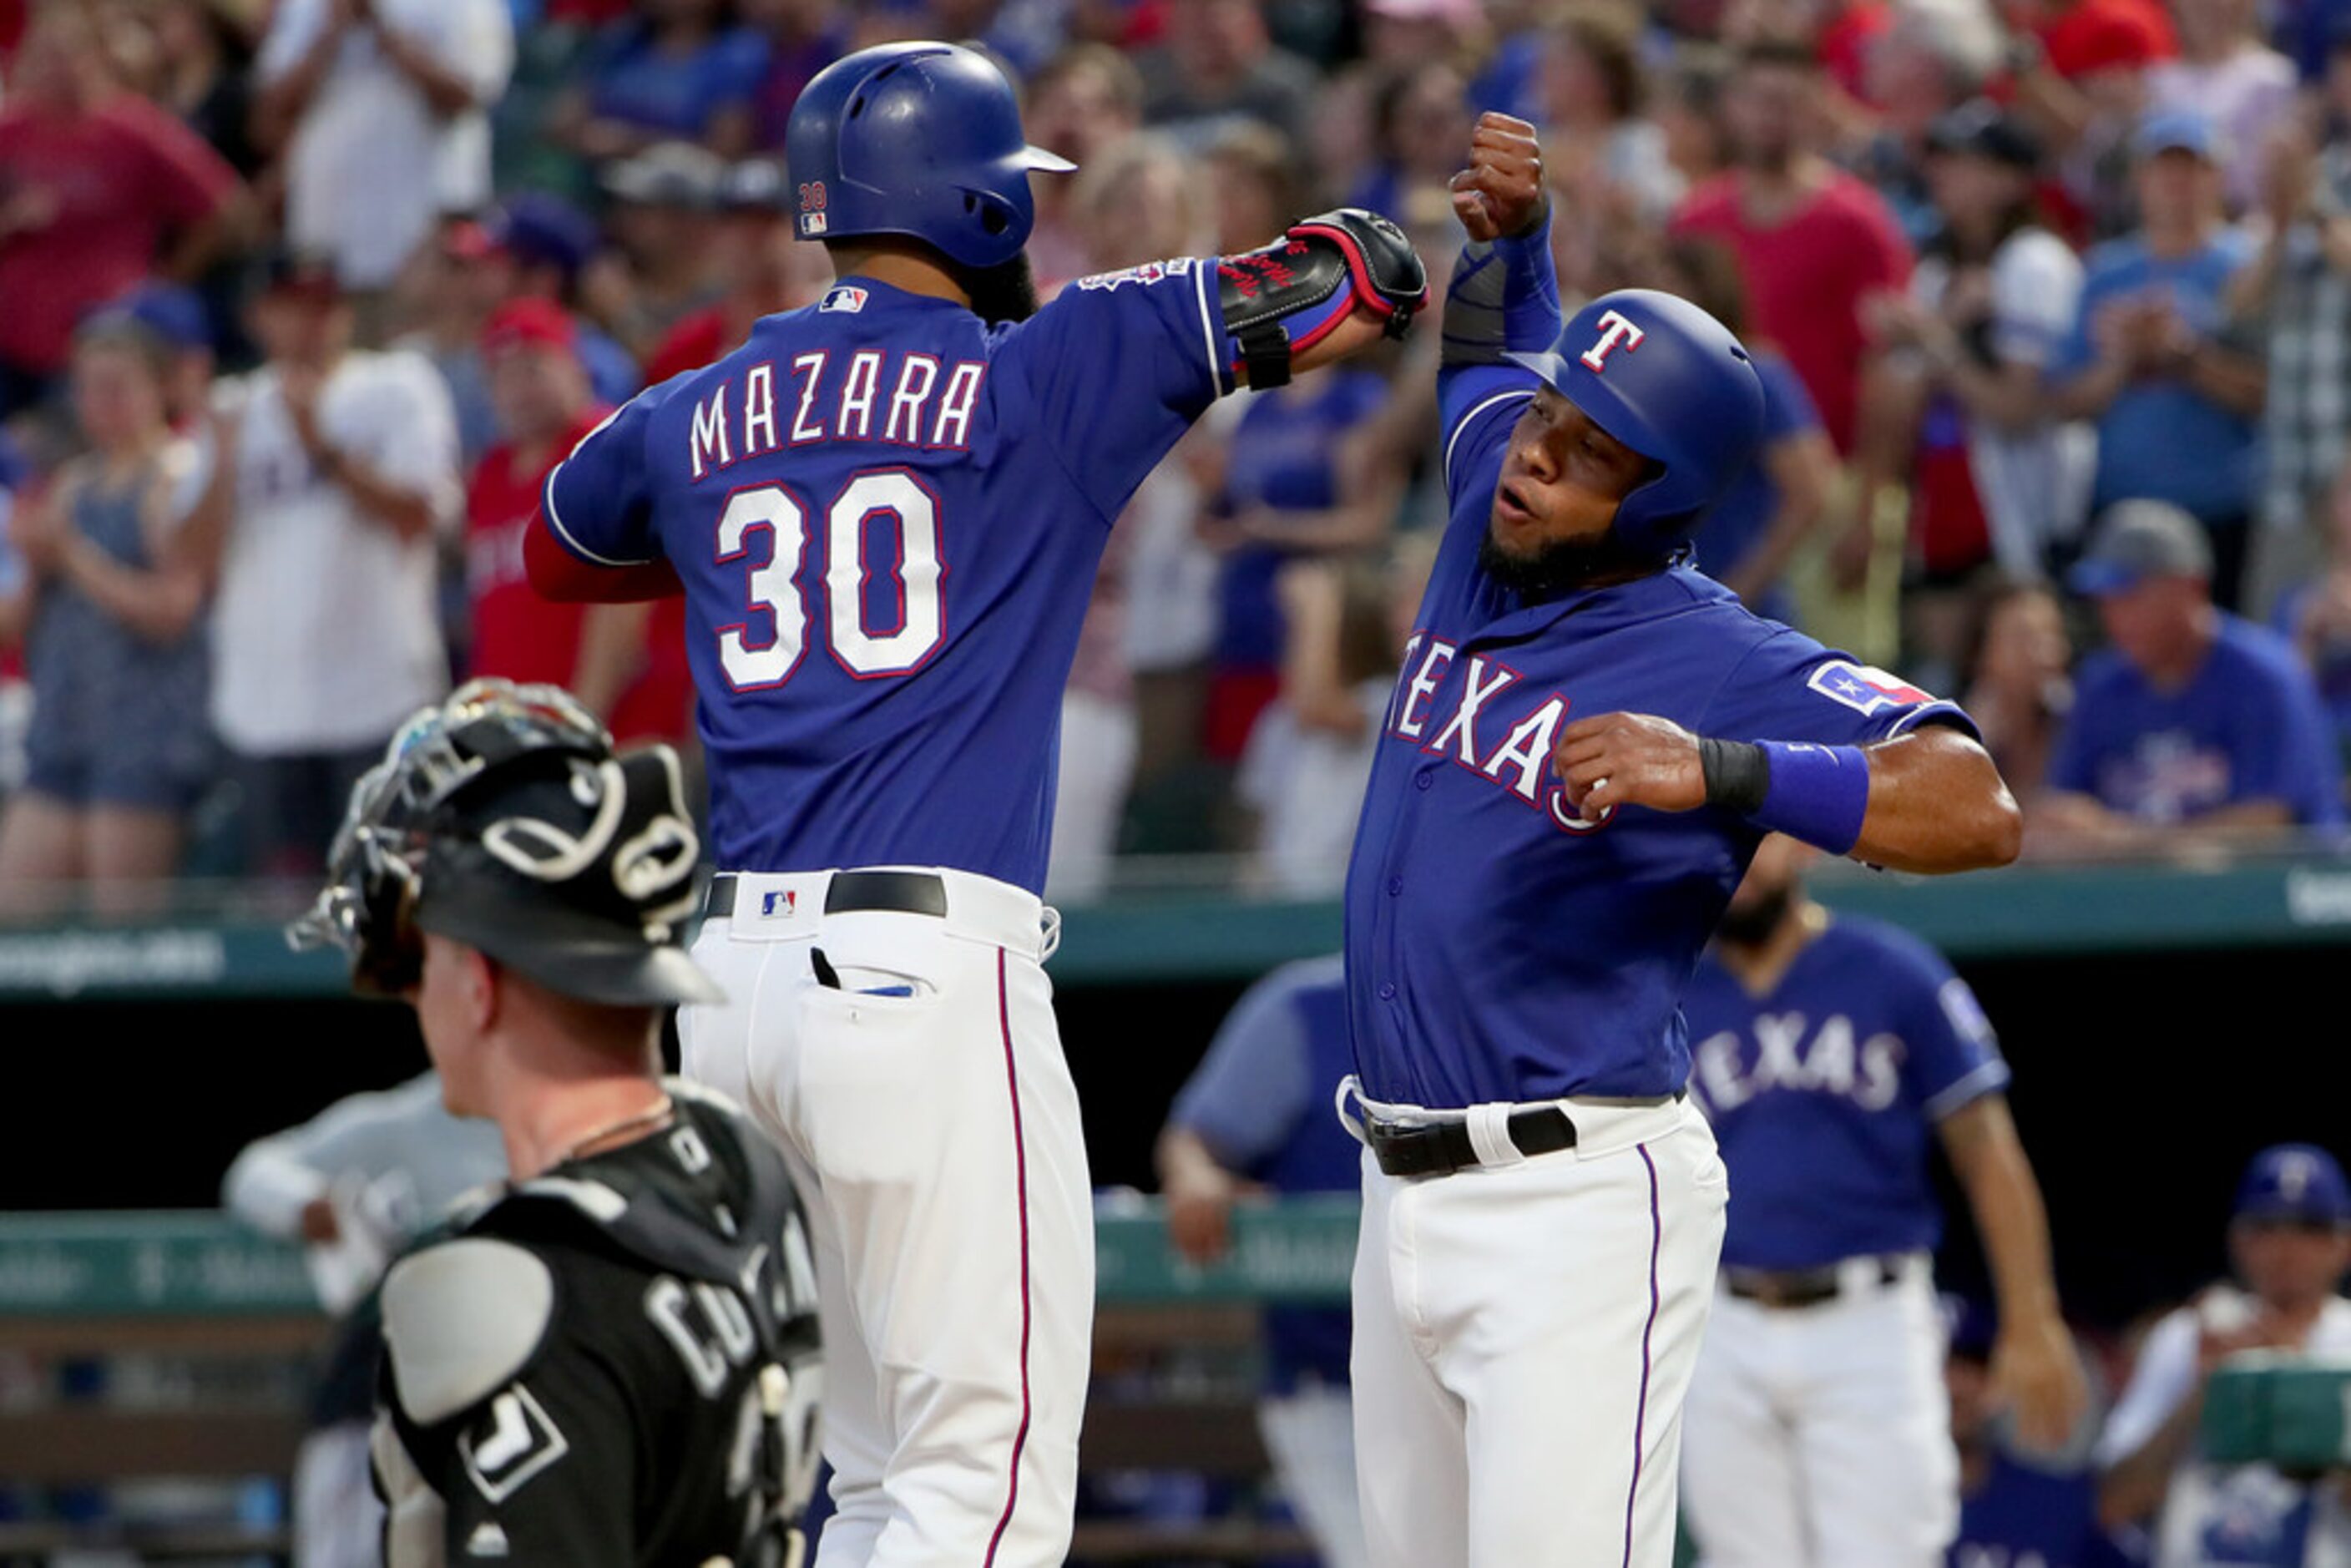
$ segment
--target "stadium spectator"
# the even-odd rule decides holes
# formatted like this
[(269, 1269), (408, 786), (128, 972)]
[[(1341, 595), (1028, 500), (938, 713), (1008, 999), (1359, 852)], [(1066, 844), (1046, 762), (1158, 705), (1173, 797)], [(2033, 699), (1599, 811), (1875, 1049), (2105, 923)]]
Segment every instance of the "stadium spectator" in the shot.
[(2226, 296), (2231, 315), (2263, 334), (2266, 375), (2262, 421), (2262, 481), (2243, 601), (2250, 614), (2271, 614), (2281, 594), (2321, 570), (2329, 532), (2325, 500), (2351, 448), (2351, 29), (2346, 29), (2330, 53), (2325, 89), (2331, 132), (2323, 143), (2298, 119), (2291, 119), (2269, 139), (2260, 205), (2264, 235), (2252, 263), (2233, 274)]
[[(164, 382), (166, 417), (176, 433), (202, 441), (210, 438), (206, 413), (218, 360), (204, 301), (193, 291), (178, 285), (152, 281), (120, 298), (107, 308), (138, 321), (152, 333), (166, 354)], [(199, 466), (209, 466), (207, 454)]]
[[(1364, 54), (1375, 69), (1402, 70), (1424, 62), (1442, 60), (1458, 66), (1476, 57), (1489, 41), (1489, 33), (1508, 19), (1507, 16), (1489, 18), (1479, 0), (1366, 0), (1363, 7)], [(1536, 53), (1531, 35), (1493, 39), (1494, 65), (1508, 72), (1515, 63), (1531, 78)], [(1481, 97), (1477, 107), (1517, 112), (1511, 104)], [(1522, 45), (1523, 62), (1504, 62), (1499, 57), (1513, 52), (1512, 45)], [(1499, 14), (1524, 8), (1502, 4), (1491, 8)]]
[(1162, 41), (1135, 57), (1144, 82), (1145, 120), (1192, 144), (1202, 142), (1226, 128), (1221, 122), (1236, 117), (1258, 120), (1279, 130), (1291, 145), (1302, 145), (1307, 119), (1316, 96), (1317, 78), (1310, 65), (1277, 47), (1266, 22), (1264, 0), (1186, 0), (1165, 8)]
[(1300, 211), (1296, 162), (1292, 148), (1271, 127), (1243, 121), (1229, 125), (1207, 148), (1208, 185), (1215, 200), (1214, 245), (1217, 255), (1238, 254), (1270, 242)]
[(1369, 558), (1294, 559), (1282, 566), (1276, 586), (1286, 628), (1280, 693), (1252, 730), (1235, 784), (1238, 799), (1256, 817), (1249, 880), (1255, 885), (1288, 898), (1334, 898), (1343, 886), (1358, 812), (1396, 674), (1434, 558), (1435, 536), (1426, 531), (1402, 538), (1384, 570)]
[(2007, 1413), (1991, 1375), (1995, 1339), (1995, 1313), (1980, 1302), (1945, 1299), (1949, 1324), (1945, 1375), (1952, 1436), (1959, 1460), (1959, 1523), (1947, 1554), (1948, 1568), (2131, 1568), (2135, 1561), (2098, 1523), (2096, 1476), (2078, 1464), (2040, 1457), (2029, 1464), (2010, 1452)]
[(753, 150), (756, 103), (770, 63), (768, 43), (758, 31), (731, 23), (727, 0), (638, 0), (632, 11), (601, 29), (580, 70), (581, 81), (557, 104), (549, 125), (555, 138), (591, 162), (601, 163), (633, 156), (664, 141), (696, 143), (718, 158), (739, 159)]
[(220, 156), (161, 109), (119, 89), (91, 10), (64, 3), (41, 8), (16, 57), (0, 118), (0, 420), (34, 406), (59, 389), (76, 325), (85, 314), (155, 273), (182, 278), (196, 276), (232, 235), (242, 185)]
[[(1681, 199), (1685, 189), (1668, 157), (1663, 130), (1642, 113), (1645, 88), (1639, 48), (1643, 17), (1638, 11), (1604, 4), (1587, 4), (1567, 12), (1545, 33), (1538, 81), (1547, 149), (1546, 172), (1564, 200), (1556, 210), (1566, 210), (1580, 199), (1588, 204), (1606, 203), (1623, 214), (1661, 223)], [(1461, 144), (1462, 132), (1443, 127), (1447, 151)]]
[(2212, 543), (2215, 598), (2227, 609), (2239, 605), (2254, 494), (2255, 426), (2264, 396), (2264, 370), (2257, 355), (2241, 347), (2222, 295), (2229, 277), (2251, 257), (2250, 246), (2221, 221), (2216, 137), (2209, 122), (2192, 114), (2150, 116), (2137, 135), (2136, 181), (2143, 218), (2141, 230), (2091, 251), (2073, 329), (2049, 365), (2057, 413), (2096, 422), (2099, 437), (2093, 507), (2142, 496), (2167, 501), (2195, 515)]
[(1731, 56), (1710, 42), (1686, 42), (1678, 46), (1656, 98), (1656, 116), (1664, 136), (1667, 158), (1685, 189), (1699, 186), (1725, 172), (1733, 162), (1722, 106), (1731, 68)]
[(285, 161), (287, 238), (295, 248), (329, 257), (356, 305), (366, 309), (371, 340), (381, 340), (381, 297), (444, 214), (473, 211), (486, 205), (491, 193), (489, 109), (502, 97), (514, 66), (515, 40), (504, 0), (279, 0), (256, 60), (255, 140)]
[(249, 873), (315, 879), (358, 777), (375, 762), (398, 724), (445, 690), (449, 673), (435, 609), (435, 537), (463, 516), (454, 417), (441, 380), (420, 356), (354, 350), (352, 308), (326, 260), (290, 253), (276, 256), (252, 322), (266, 362), (221, 393), (224, 461), (203, 511), (200, 559), (218, 559), (212, 716), (241, 791)]
[(1979, 94), (1996, 74), (2001, 63), (2001, 37), (1996, 19), (1980, 0), (1914, 0), (1893, 10), (1886, 29), (1872, 42), (1865, 57), (1867, 94), (1876, 122), (1857, 164), (1888, 204), (1914, 248), (1929, 245), (1943, 226), (1926, 175), (1935, 128), (1944, 118)]
[(1907, 285), (1913, 262), (1910, 250), (1882, 200), (1862, 182), (1831, 165), (1811, 144), (1814, 103), (1823, 80), (1809, 48), (1769, 42), (1744, 48), (1729, 86), (1723, 107), (1736, 168), (1693, 190), (1674, 220), (1675, 232), (1719, 237), (1739, 255), (1755, 329), (1780, 346), (1802, 379), (1839, 452), (1851, 451), (1855, 430), (1860, 373), (1867, 343), (1860, 312), (1865, 298)]
[(2351, 1556), (2351, 1514), (2336, 1478), (2290, 1477), (2263, 1463), (2222, 1468), (2199, 1455), (2198, 1432), (2207, 1379), (2229, 1354), (2259, 1347), (2322, 1358), (2351, 1355), (2351, 1302), (2336, 1292), (2351, 1257), (2351, 1190), (2335, 1156), (2314, 1145), (2287, 1144), (2263, 1149), (2251, 1163), (2239, 1186), (2227, 1237), (2235, 1281), (2215, 1284), (2156, 1324), (2140, 1349), (2135, 1371), (2099, 1441), (2101, 1518), (2110, 1528), (2151, 1520), (2155, 1527), (2154, 1568), (2204, 1568), (2208, 1564), (2280, 1564), (2301, 1568)]
[(1736, 256), (1717, 240), (1687, 236), (1667, 241), (1655, 286), (1687, 297), (1729, 327), (1748, 348), (1765, 392), (1765, 438), (1761, 452), (1699, 522), (1692, 540), (1697, 562), (1759, 613), (1790, 622), (1796, 619), (1796, 605), (1782, 579), (1790, 561), (1823, 518), (1838, 476), (1837, 460), (1805, 388), (1776, 344), (1752, 329)]
[(608, 219), (616, 248), (590, 264), (581, 279), (582, 303), (604, 328), (642, 363), (684, 319), (716, 303), (721, 292), (714, 245), (717, 206), (727, 166), (705, 150), (688, 142), (663, 142), (608, 169), (603, 182), (615, 204)]
[(2201, 116), (2213, 127), (2222, 149), (2223, 192), (2230, 210), (2251, 210), (2260, 199), (2269, 140), (2294, 108), (2297, 84), (2294, 62), (2262, 40), (2253, 0), (2173, 0), (2179, 47), (2179, 57), (2153, 64), (2146, 79), (2149, 112), (2185, 111)]
[[(1155, 1151), (1172, 1242), (1193, 1264), (1213, 1263), (1230, 1249), (1234, 1207), (1260, 1194), (1353, 1193), (1360, 1183), (1361, 1150), (1330, 1110), (1339, 1080), (1353, 1071), (1341, 959), (1335, 955), (1278, 968), (1243, 994), (1176, 1099)], [(1350, 1366), (1351, 1315), (1345, 1307), (1268, 1306), (1261, 1311), (1266, 1357), (1259, 1405), (1259, 1426), (1286, 1498), (1307, 1528), (1327, 1568), (1365, 1568), (1369, 1563), (1355, 1482)]]
[(2131, 135), (2147, 113), (2147, 71), (2178, 53), (2168, 11), (2153, 0), (2002, 0), (2002, 11), (2018, 33), (2010, 48), (2015, 103), (2055, 154), (2061, 186), (2081, 230), (2100, 240), (2126, 231), (2132, 221)]
[(2076, 679), (2076, 699), (2051, 765), (2047, 793), (2032, 806), (2027, 825), (2045, 847), (2150, 853), (2201, 842), (2226, 844), (2300, 827), (2330, 827), (2343, 821), (2341, 768), (2316, 688), (2286, 641), (2214, 605), (2210, 594), (2211, 556), (2203, 534), (2186, 512), (2167, 503), (2132, 500), (2109, 510), (2069, 582), (2095, 599), (2111, 648), (2084, 662)]
[(1371, 107), (1378, 159), (1360, 173), (1345, 203), (1397, 218), (1403, 213), (1407, 191), (1446, 185), (1458, 163), (1458, 149), (1467, 142), (1472, 131), (1464, 99), (1465, 83), (1458, 70), (1447, 60), (1438, 57), (1397, 71), (1376, 88)]
[[(1882, 355), (1873, 369), (1870, 430), (1889, 444), (1864, 454), (1865, 475), (1900, 474), (1911, 494), (1903, 608), (1908, 664), (1916, 677), (1935, 689), (1951, 689), (1994, 578), (2030, 581), (2044, 576), (2053, 553), (2074, 546), (2086, 511), (2094, 459), (2088, 430), (2052, 419), (2043, 392), (2043, 373), (2074, 327), (2083, 268), (2073, 249), (2037, 223), (2032, 192), (2040, 144), (2016, 117), (1980, 99), (1936, 122), (1927, 172), (1938, 225), (1907, 295), (1883, 295), (1869, 308)], [(1866, 520), (1856, 520), (1838, 547), (1844, 581), (1857, 582), (1872, 541)]]
[(507, 279), (495, 242), (481, 223), (464, 218), (446, 225), (435, 244), (402, 281), (412, 329), (392, 340), (391, 349), (422, 355), (439, 371), (450, 399), (462, 463), (469, 469), (499, 437), (498, 421), (481, 353), (482, 333), (490, 314), (505, 300)]
[(63, 466), (48, 491), (15, 508), (9, 533), (30, 574), (23, 621), (33, 704), (26, 785), (0, 808), (0, 898), (18, 915), (55, 905), (78, 883), (99, 914), (144, 913), (161, 907), (182, 848), (186, 813), (211, 778), (211, 744), (204, 721), (207, 658), (202, 622), (205, 578), (175, 539), (188, 504), (164, 398), (169, 350), (141, 323), (124, 313), (101, 313), (77, 334), (71, 370), (72, 407), (87, 453)]
[(154, 98), (200, 137), (244, 178), (252, 179), (260, 170), (261, 159), (250, 138), (252, 42), (217, 0), (156, 0), (149, 15), (161, 71)]
[(481, 350), (502, 437), (475, 467), (468, 488), (465, 549), (470, 614), (469, 674), (556, 685), (570, 689), (591, 712), (607, 716), (643, 660), (649, 604), (581, 606), (549, 602), (530, 588), (524, 570), (523, 541), (548, 473), (608, 411), (594, 402), (577, 355), (575, 327), (561, 308), (545, 300), (521, 299), (501, 306), (483, 329)]
[(646, 381), (653, 385), (711, 362), (746, 340), (760, 317), (815, 304), (833, 280), (823, 246), (798, 241), (791, 218), (797, 208), (791, 184), (781, 164), (762, 158), (733, 165), (722, 178), (718, 201), (721, 216), (715, 235), (716, 264), (725, 292), (716, 302), (679, 320), (647, 360)]
[(1984, 605), (1979, 647), (1970, 666), (1964, 704), (2010, 788), (2020, 800), (2030, 800), (2043, 789), (2056, 740), (2074, 706), (2071, 640), (2060, 602), (2048, 588), (2031, 582), (2008, 585)]
[(506, 1176), (505, 1151), (494, 1122), (455, 1119), (443, 1106), (440, 1079), (430, 1071), (395, 1088), (341, 1098), (305, 1124), (257, 1139), (238, 1153), (222, 1180), (221, 1207), (255, 1229), (283, 1240), (301, 1242), (320, 1304), (337, 1322), (334, 1342), (311, 1395), (308, 1430), (296, 1455), (291, 1503), (295, 1568), (369, 1568), (381, 1563), (383, 1511), (370, 1479), (369, 1448), (377, 1370), (384, 1348), (380, 1318), (368, 1301), (386, 1265), (470, 1190)]
[[(1072, 46), (1048, 63), (1028, 82), (1022, 119), (1030, 141), (1070, 159), (1083, 172), (1140, 127), (1144, 89), (1139, 74), (1125, 56), (1104, 44), (1086, 43)], [(1057, 179), (1032, 182), (1038, 216), (1027, 250), (1041, 290), (1088, 270), (1084, 240), (1075, 225), (1075, 182)]]
[[(763, 37), (766, 47), (766, 65), (751, 97), (752, 141), (762, 150), (779, 151), (783, 146), (790, 109), (808, 82), (828, 64), (851, 51), (848, 8), (838, 0), (737, 0), (742, 23)], [(1025, 117), (1033, 132), (1034, 113)]]
[(553, 299), (573, 313), (580, 327), (579, 347), (598, 399), (616, 406), (635, 393), (643, 383), (638, 363), (627, 349), (593, 321), (580, 319), (588, 306), (582, 296), (591, 277), (601, 277), (620, 263), (606, 255), (597, 224), (576, 207), (557, 197), (527, 192), (512, 198), (490, 214), (483, 225), (490, 246), (481, 259), (492, 285), (481, 309), (484, 315), (497, 303), (517, 297)]

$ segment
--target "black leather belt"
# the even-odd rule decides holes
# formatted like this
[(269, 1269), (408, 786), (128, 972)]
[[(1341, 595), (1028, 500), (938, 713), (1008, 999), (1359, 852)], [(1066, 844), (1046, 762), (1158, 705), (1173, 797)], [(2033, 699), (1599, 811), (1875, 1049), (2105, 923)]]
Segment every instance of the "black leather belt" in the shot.
[[(827, 915), (877, 911), (945, 916), (947, 907), (944, 880), (935, 873), (903, 871), (846, 871), (833, 873), (827, 887), (823, 913)], [(732, 873), (714, 876), (705, 897), (705, 918), (730, 919), (735, 911), (740, 878)]]
[[(1727, 1267), (1721, 1271), (1725, 1288), (1730, 1295), (1770, 1308), (1792, 1309), (1813, 1306), (1836, 1299), (1844, 1291), (1844, 1265), (1834, 1264), (1802, 1270), (1768, 1270)], [(1891, 1286), (1901, 1278), (1901, 1260), (1894, 1257), (1877, 1260), (1877, 1284)]]
[[(1444, 1176), (1483, 1163), (1473, 1146), (1466, 1122), (1408, 1123), (1364, 1121), (1365, 1137), (1383, 1173), (1395, 1176)], [(1532, 1156), (1573, 1147), (1577, 1141), (1577, 1130), (1566, 1113), (1555, 1106), (1531, 1108), (1512, 1113), (1505, 1124), (1510, 1140), (1524, 1155)]]

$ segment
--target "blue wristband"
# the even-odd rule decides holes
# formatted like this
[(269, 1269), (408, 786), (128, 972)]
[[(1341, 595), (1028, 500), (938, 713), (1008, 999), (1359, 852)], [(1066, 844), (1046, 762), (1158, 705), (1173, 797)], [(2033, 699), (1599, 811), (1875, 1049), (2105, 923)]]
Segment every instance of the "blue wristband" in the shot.
[(1769, 781), (1762, 805), (1749, 817), (1758, 826), (1783, 833), (1840, 856), (1848, 853), (1858, 841), (1867, 809), (1870, 774), (1866, 756), (1859, 747), (1766, 741), (1759, 744), (1768, 763)]

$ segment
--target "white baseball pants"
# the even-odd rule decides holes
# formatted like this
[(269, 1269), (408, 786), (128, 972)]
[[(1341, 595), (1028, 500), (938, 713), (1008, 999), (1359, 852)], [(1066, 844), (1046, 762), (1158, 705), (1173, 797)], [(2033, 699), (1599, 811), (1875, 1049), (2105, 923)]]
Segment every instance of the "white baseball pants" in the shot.
[(1683, 1501), (1708, 1568), (1939, 1568), (1958, 1524), (1958, 1471), (1944, 1376), (1945, 1334), (1924, 1254), (1905, 1260), (1894, 1283), (1884, 1283), (1877, 1259), (1848, 1260), (1846, 1288), (1833, 1301), (1798, 1308), (1769, 1308), (1724, 1293), (1717, 1302), (1687, 1406)]
[[(726, 1004), (684, 1009), (679, 1025), (685, 1072), (739, 1101), (781, 1145), (809, 1210), (824, 1338), (823, 1451), (835, 1470), (819, 1568), (1059, 1568), (1071, 1536), (1079, 1434), (1090, 1367), (1094, 1259), (1090, 1186), (1076, 1093), (1061, 1052), (1045, 972), (1044, 907), (1026, 891), (971, 874), (943, 870), (948, 914), (822, 913), (831, 873), (741, 876), (733, 919), (707, 922), (693, 953), (728, 992)], [(841, 987), (820, 985), (810, 955), (820, 948)]]
[[(1729, 1188), (1710, 1129), (1687, 1101), (1652, 1107), (1596, 1107), (1568, 1102), (1578, 1146), (1529, 1159), (1499, 1130), (1511, 1106), (1476, 1106), (1467, 1114), (1489, 1163), (1441, 1177), (1390, 1178), (1364, 1152), (1364, 1215), (1353, 1283), (1355, 1333), (1353, 1363), (1360, 1489), (1374, 1568), (1668, 1568), (1673, 1551), (1682, 1406), (1710, 1303)], [(1376, 1115), (1432, 1117), (1446, 1113), (1365, 1103)]]

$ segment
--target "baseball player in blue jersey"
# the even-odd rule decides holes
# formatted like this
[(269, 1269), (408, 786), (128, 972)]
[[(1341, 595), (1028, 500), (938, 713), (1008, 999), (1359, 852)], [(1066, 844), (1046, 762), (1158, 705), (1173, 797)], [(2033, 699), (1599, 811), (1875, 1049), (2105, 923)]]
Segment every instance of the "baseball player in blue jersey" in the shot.
[(1973, 993), (1928, 946), (1890, 925), (1830, 912), (1806, 896), (1800, 873), (1812, 850), (1776, 835), (1761, 847), (1683, 997), (1696, 1096), (1718, 1139), (1732, 1187), (1718, 1296), (1687, 1404), (1684, 1503), (1709, 1568), (1939, 1568), (1959, 1520), (1958, 1464), (1945, 1382), (1945, 1325), (1931, 1278), (1940, 1218), (1928, 1177), (1929, 1142), (1940, 1142), (1967, 1196), (1999, 1291), (2001, 1334), (1990, 1356), (1995, 1395), (2013, 1409), (2021, 1438), (2046, 1452), (2059, 1448), (2083, 1412), (2085, 1384), (2056, 1301), (2042, 1197), (2006, 1106), (2009, 1071)]
[(696, 953), (730, 998), (681, 1019), (685, 1070), (743, 1101), (784, 1146), (810, 1206), (828, 1344), (825, 1448), (836, 1508), (819, 1549), (823, 1568), (1060, 1564), (1069, 1539), (1093, 1299), (1091, 1200), (1080, 1119), (1042, 970), (1059, 922), (1040, 903), (1052, 813), (1058, 710), (1107, 528), (1140, 480), (1218, 395), (1319, 364), (1404, 328), (1425, 295), (1422, 268), (1399, 230), (1367, 213), (1325, 214), (1250, 256), (1160, 262), (1075, 282), (1040, 310), (1027, 269), (1030, 172), (1069, 165), (1026, 144), (1009, 86), (981, 56), (919, 42), (859, 52), (820, 73), (797, 101), (787, 133), (800, 237), (828, 245), (839, 281), (814, 307), (761, 319), (740, 350), (630, 402), (550, 474), (529, 550), (536, 582), (559, 598), (623, 598), (684, 588), (718, 868)]
[(1439, 395), (1451, 515), (1374, 765), (1345, 897), (1346, 959), (1358, 1079), (1343, 1102), (1366, 1143), (1353, 1358), (1360, 1481), (1373, 1561), (1382, 1568), (1663, 1568), (1671, 1554), (1682, 1406), (1711, 1295), (1727, 1192), (1712, 1134), (1683, 1093), (1689, 1064), (1679, 994), (1757, 843), (1771, 829), (1881, 864), (1939, 873), (2005, 862), (2020, 837), (2016, 807), (1960, 711), (1743, 610), (1725, 590), (1673, 558), (1690, 525), (1753, 455), (1763, 399), (1744, 351), (1721, 326), (1686, 301), (1645, 290), (1607, 294), (1561, 323), (1532, 129), (1488, 115), (1455, 188), (1470, 242), (1448, 290)]

